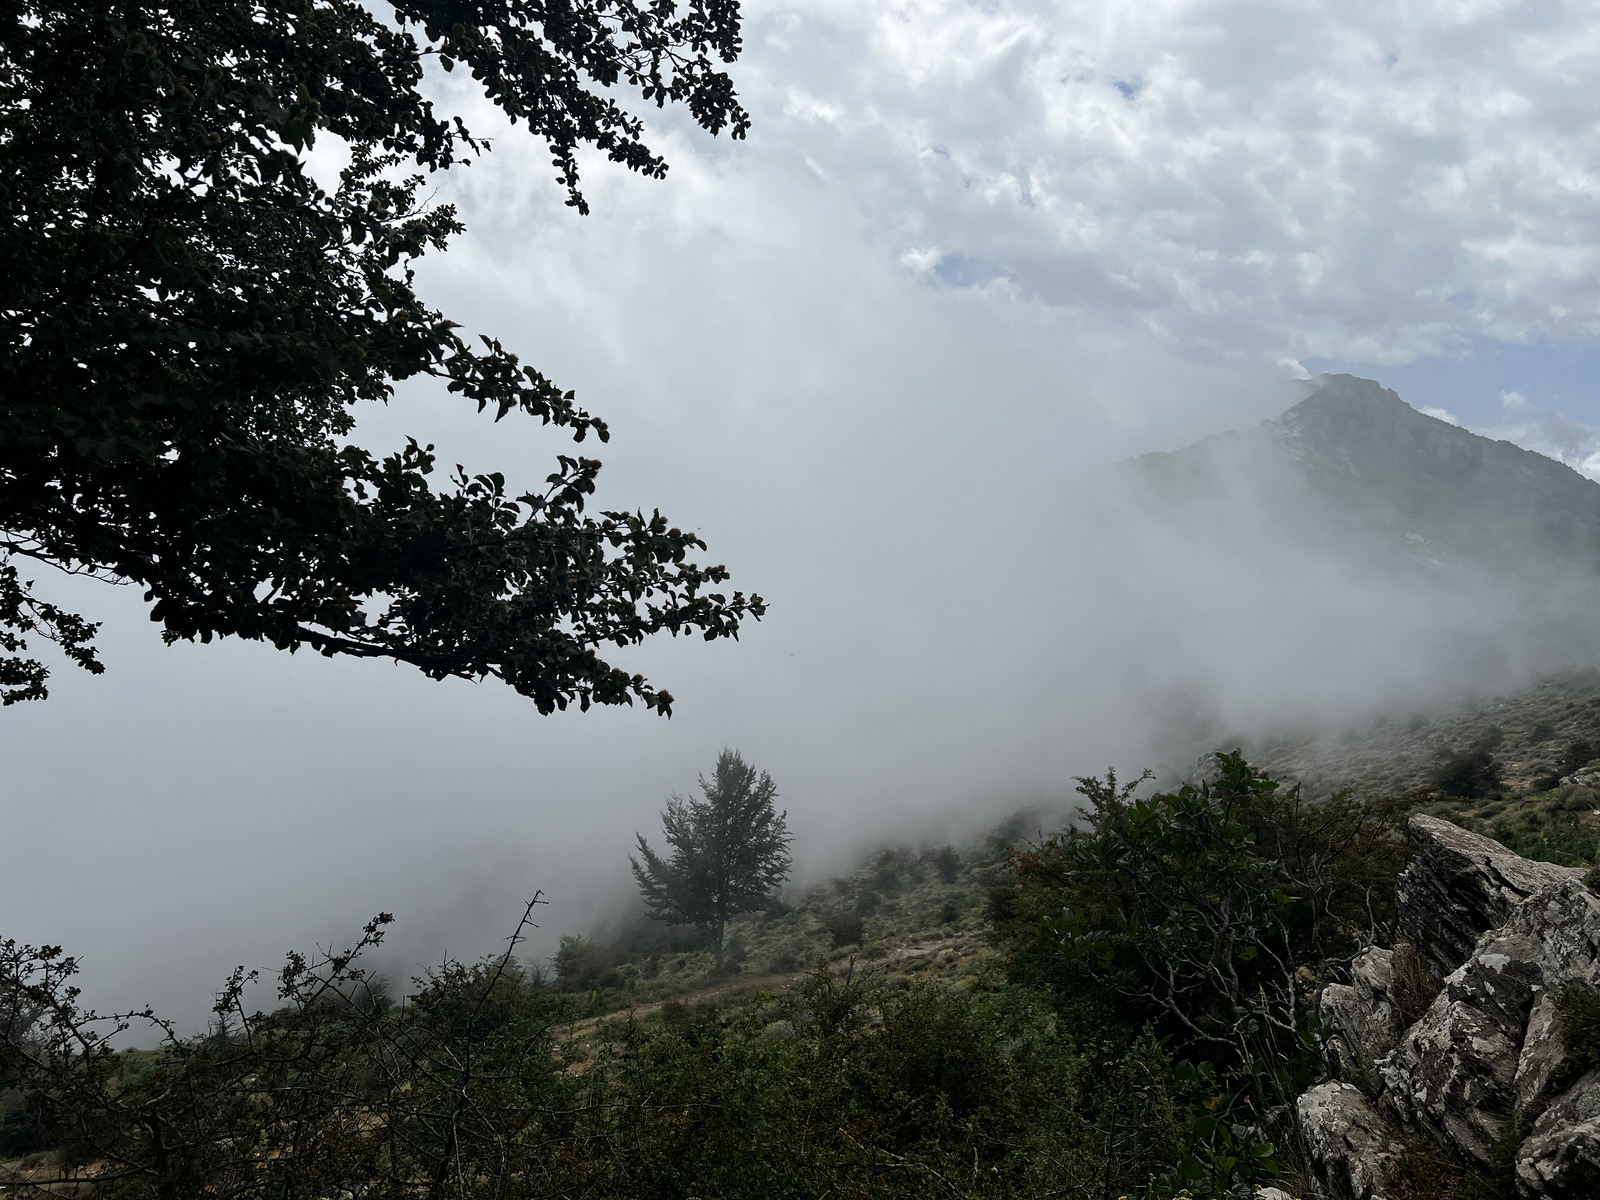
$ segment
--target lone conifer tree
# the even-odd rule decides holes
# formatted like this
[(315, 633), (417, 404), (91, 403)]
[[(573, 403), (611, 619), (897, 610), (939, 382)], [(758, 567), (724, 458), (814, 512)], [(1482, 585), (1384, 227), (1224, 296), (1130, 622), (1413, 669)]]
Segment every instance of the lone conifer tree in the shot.
[(769, 774), (746, 764), (737, 751), (726, 749), (719, 755), (711, 782), (698, 778), (704, 800), (672, 795), (662, 816), (664, 837), (672, 852), (665, 859), (655, 853), (640, 833), (636, 835), (641, 859), (629, 856), (633, 872), (652, 918), (699, 927), (711, 937), (719, 961), (726, 922), (731, 916), (757, 908), (788, 876), (791, 865), (786, 813), (775, 812), (776, 787)]

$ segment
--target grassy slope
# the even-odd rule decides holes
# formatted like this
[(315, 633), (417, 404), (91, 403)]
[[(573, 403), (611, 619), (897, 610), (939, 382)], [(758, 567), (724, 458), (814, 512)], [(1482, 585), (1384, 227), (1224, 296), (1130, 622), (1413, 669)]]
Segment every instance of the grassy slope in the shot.
[(602, 948), (609, 963), (592, 978), (569, 978), (564, 984), (578, 993), (574, 1016), (589, 1018), (630, 1009), (645, 1015), (672, 1001), (735, 1001), (757, 990), (776, 991), (809, 973), (823, 960), (839, 970), (870, 971), (890, 982), (937, 975), (966, 990), (982, 977), (991, 953), (983, 914), (988, 892), (1002, 876), (1007, 838), (996, 835), (965, 846), (933, 849), (887, 848), (872, 854), (857, 871), (817, 886), (792, 905), (742, 915), (730, 923), (726, 936), (728, 965), (720, 974), (708, 949), (675, 948), (672, 936), (663, 934), (664, 945), (634, 944)]

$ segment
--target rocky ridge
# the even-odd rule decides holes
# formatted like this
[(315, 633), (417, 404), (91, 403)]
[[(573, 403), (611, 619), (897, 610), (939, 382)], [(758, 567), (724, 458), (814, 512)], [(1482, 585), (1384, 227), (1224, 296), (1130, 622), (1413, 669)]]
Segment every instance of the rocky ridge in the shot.
[(1298, 1099), (1298, 1113), (1312, 1163), (1331, 1194), (1348, 1200), (1399, 1200), (1404, 1165), (1422, 1143), (1484, 1178), (1502, 1177), (1519, 1197), (1577, 1200), (1600, 1196), (1600, 1066), (1572, 1053), (1560, 998), (1575, 988), (1592, 995), (1600, 984), (1600, 901), (1579, 870), (1524, 859), (1492, 841), (1432, 816), (1416, 815), (1409, 826), (1418, 854), (1399, 881), (1401, 945), (1368, 950), (1352, 964), (1351, 983), (1327, 986), (1319, 999), (1320, 1016), (1330, 1031), (1329, 1056), (1343, 1078), (1316, 1086)]

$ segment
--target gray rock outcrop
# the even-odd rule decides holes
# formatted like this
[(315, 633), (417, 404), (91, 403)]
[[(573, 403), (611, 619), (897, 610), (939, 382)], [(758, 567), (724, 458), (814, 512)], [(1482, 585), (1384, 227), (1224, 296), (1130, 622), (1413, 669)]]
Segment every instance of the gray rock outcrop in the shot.
[(1538, 966), (1497, 946), (1471, 958), (1451, 975), (1426, 1015), (1406, 1033), (1397, 1049), (1379, 1064), (1378, 1073), (1393, 1106), (1405, 1123), (1422, 1127), (1463, 1156), (1488, 1164), (1515, 1106), (1517, 1069), (1525, 1032), (1541, 977)]
[(1418, 814), (1410, 819), (1409, 830), (1418, 855), (1402, 874), (1397, 885), (1399, 928), (1442, 978), (1467, 960), (1481, 935), (1504, 924), (1518, 904), (1536, 892), (1561, 881), (1580, 878), (1581, 871), (1525, 859), (1493, 841), (1438, 818)]
[(1352, 963), (1351, 984), (1328, 986), (1321, 999), (1322, 1018), (1335, 1032), (1333, 1053), (1342, 1073), (1366, 1083), (1366, 1093), (1348, 1082), (1323, 1084), (1302, 1096), (1297, 1107), (1316, 1169), (1334, 1195), (1359, 1200), (1383, 1196), (1407, 1140), (1425, 1136), (1474, 1169), (1504, 1170), (1508, 1138), (1516, 1138), (1513, 1159), (1517, 1194), (1530, 1200), (1591, 1200), (1600, 1195), (1600, 1066), (1574, 1079), (1557, 995), (1569, 984), (1600, 989), (1600, 897), (1586, 887), (1578, 871), (1523, 859), (1495, 843), (1442, 821), (1418, 816), (1409, 826), (1419, 854), (1402, 877), (1402, 928), (1425, 958), (1448, 971), (1440, 991), (1418, 1021), (1402, 1029), (1394, 953), (1369, 949)]
[(1554, 996), (1545, 989), (1536, 1001), (1526, 1028), (1515, 1075), (1516, 1104), (1519, 1111), (1530, 1111), (1545, 1099), (1552, 1079), (1565, 1062), (1566, 1050), (1561, 1017)]
[(1405, 1151), (1392, 1122), (1379, 1111), (1360, 1089), (1349, 1083), (1331, 1082), (1316, 1086), (1299, 1098), (1296, 1107), (1306, 1144), (1328, 1187), (1339, 1200), (1386, 1200), (1383, 1189)]
[(1373, 947), (1358, 955), (1351, 965), (1351, 983), (1328, 985), (1319, 998), (1319, 1014), (1324, 1024), (1334, 1031), (1329, 1049), (1340, 1074), (1346, 1078), (1375, 1079), (1377, 1063), (1395, 1048), (1405, 1029), (1393, 991), (1395, 979), (1395, 950)]

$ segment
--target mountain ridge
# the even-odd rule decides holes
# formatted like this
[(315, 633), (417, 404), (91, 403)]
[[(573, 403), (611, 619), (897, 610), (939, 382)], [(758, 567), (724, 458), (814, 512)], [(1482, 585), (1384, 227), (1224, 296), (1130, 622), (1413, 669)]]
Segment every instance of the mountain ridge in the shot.
[(1323, 375), (1310, 382), (1309, 394), (1282, 414), (1247, 430), (1220, 433), (1183, 448), (1141, 455), (1125, 462), (1146, 509), (1236, 490), (1244, 479), (1256, 478), (1304, 537), (1329, 534), (1313, 527), (1312, 517), (1332, 518), (1335, 527), (1380, 541), (1418, 565), (1435, 570), (1473, 564), (1498, 572), (1600, 579), (1600, 485), (1558, 461), (1506, 441), (1489, 438), (1418, 411), (1379, 382), (1348, 375)]

